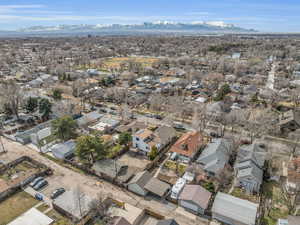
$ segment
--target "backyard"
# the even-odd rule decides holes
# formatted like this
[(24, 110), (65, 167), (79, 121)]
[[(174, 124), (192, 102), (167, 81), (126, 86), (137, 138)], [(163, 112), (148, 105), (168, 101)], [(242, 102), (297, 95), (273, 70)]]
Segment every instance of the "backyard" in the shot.
[(0, 225), (5, 225), (13, 220), (40, 202), (25, 192), (20, 192), (15, 194), (9, 198), (0, 203), (0, 219), (1, 217)]
[(73, 224), (70, 220), (59, 213), (53, 209), (51, 210), (47, 213), (45, 214), (54, 220), (55, 222), (51, 225), (69, 225)]
[(266, 199), (265, 208), (265, 214), (263, 220), (263, 225), (276, 225), (278, 219), (281, 218), (285, 218), (289, 215), (289, 210), (287, 206), (289, 205), (281, 188), (280, 185), (275, 182), (266, 182), (264, 185), (263, 189), (263, 193)]

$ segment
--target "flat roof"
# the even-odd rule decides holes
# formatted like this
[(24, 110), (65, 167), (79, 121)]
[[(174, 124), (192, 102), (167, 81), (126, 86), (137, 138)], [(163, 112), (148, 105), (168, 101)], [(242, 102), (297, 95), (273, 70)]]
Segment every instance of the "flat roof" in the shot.
[(53, 223), (54, 221), (54, 220), (50, 218), (35, 208), (32, 208), (26, 212), (8, 224), (9, 225), (49, 225)]

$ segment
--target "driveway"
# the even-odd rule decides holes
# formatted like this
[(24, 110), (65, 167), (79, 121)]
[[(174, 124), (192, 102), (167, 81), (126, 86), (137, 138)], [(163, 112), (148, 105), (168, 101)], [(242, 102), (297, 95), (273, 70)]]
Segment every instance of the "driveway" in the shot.
[(63, 187), (67, 190), (69, 190), (79, 186), (82, 191), (89, 194), (90, 196), (95, 198), (99, 194), (111, 196), (116, 199), (135, 206), (142, 209), (147, 208), (152, 210), (168, 218), (175, 218), (180, 225), (204, 225), (209, 223), (205, 221), (203, 222), (195, 221), (193, 214), (186, 212), (183, 215), (181, 207), (176, 207), (180, 210), (176, 210), (167, 203), (153, 199), (149, 199), (147, 200), (126, 190), (113, 185), (105, 181), (100, 180), (95, 177), (76, 172), (60, 165), (44, 157), (35, 150), (21, 144), (3, 138), (3, 142), (8, 152), (2, 155), (0, 158), (6, 161), (11, 161), (20, 157), (26, 155), (52, 168), (54, 172), (52, 176), (47, 178), (50, 185), (41, 192), (47, 196), (55, 189), (59, 187)]

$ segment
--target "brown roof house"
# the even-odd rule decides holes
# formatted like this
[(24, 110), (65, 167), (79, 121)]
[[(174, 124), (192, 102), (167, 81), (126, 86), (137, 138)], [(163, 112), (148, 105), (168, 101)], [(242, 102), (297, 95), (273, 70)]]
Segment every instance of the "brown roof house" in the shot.
[(300, 157), (299, 157), (292, 159), (288, 164), (287, 178), (286, 183), (286, 189), (291, 193), (295, 192), (299, 187), (300, 189)]
[(212, 194), (204, 188), (199, 185), (185, 185), (185, 186), (179, 197), (179, 205), (190, 211), (195, 214), (199, 214), (204, 215), (205, 211), (207, 208)]
[(170, 152), (174, 154), (175, 153), (179, 160), (188, 162), (195, 157), (196, 153), (199, 151), (203, 144), (203, 137), (201, 133), (199, 132), (193, 131), (195, 132), (190, 132), (183, 135), (179, 138), (175, 144), (171, 147)]

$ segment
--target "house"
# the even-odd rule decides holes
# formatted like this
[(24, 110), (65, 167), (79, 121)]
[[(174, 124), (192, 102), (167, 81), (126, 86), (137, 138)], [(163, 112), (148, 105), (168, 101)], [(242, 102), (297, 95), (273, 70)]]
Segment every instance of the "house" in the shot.
[(217, 138), (219, 139), (212, 139), (212, 142), (207, 145), (207, 146), (202, 152), (197, 161), (209, 175), (214, 176), (224, 169), (229, 160), (230, 156), (232, 152), (232, 144), (227, 139), (221, 138)]
[(147, 129), (143, 129), (138, 131), (134, 134), (132, 138), (133, 142), (133, 147), (138, 149), (144, 154), (148, 154), (151, 150), (154, 146), (155, 147), (159, 150), (160, 150), (172, 141), (172, 139), (176, 137), (176, 132), (173, 128), (165, 126), (161, 126), (154, 131)]
[(34, 207), (24, 213), (8, 224), (6, 225), (50, 225), (54, 223), (54, 220), (50, 218), (46, 215), (35, 208)]
[(147, 171), (142, 171), (144, 172), (137, 173), (133, 179), (129, 182), (128, 187), (127, 185), (128, 189), (129, 190), (137, 194), (142, 196), (146, 196), (149, 192), (156, 195), (160, 197), (162, 197), (169, 191), (171, 186), (168, 184), (156, 178), (152, 177), (152, 175)]
[(293, 193), (299, 188), (300, 180), (300, 158), (298, 155), (298, 157), (291, 159), (288, 164), (287, 169), (287, 173), (286, 186), (285, 184), (287, 192)]
[(44, 141), (47, 137), (50, 137), (52, 133), (51, 131), (51, 127), (47, 127), (45, 128), (40, 130), (35, 133), (30, 134), (30, 138), (32, 143), (36, 145), (39, 145), (39, 143)]
[(179, 205), (192, 212), (196, 214), (199, 214), (204, 215), (205, 211), (207, 208), (212, 194), (204, 188), (199, 185), (185, 185), (179, 197)]
[(74, 189), (74, 190), (67, 191), (63, 194), (56, 198), (53, 202), (53, 208), (64, 215), (77, 222), (81, 221), (81, 220), (87, 216), (91, 209), (91, 204), (93, 200), (93, 199), (84, 193), (79, 191), (79, 190)]
[(156, 225), (180, 225), (173, 219), (164, 219), (166, 220), (162, 220), (158, 221)]
[(170, 153), (175, 153), (179, 160), (184, 161), (188, 161), (192, 160), (200, 149), (203, 144), (203, 137), (201, 133), (199, 132), (193, 131), (195, 132), (189, 132), (181, 136), (176, 142), (170, 149)]
[(111, 132), (120, 124), (120, 120), (119, 120), (116, 118), (109, 116), (103, 116), (96, 125), (91, 126), (89, 127), (90, 129), (99, 131), (104, 132)]
[(50, 148), (50, 150), (55, 157), (59, 159), (67, 159), (71, 157), (74, 153), (75, 152), (76, 144), (74, 140), (70, 140), (63, 143), (59, 143), (54, 145)]
[(282, 133), (286, 132), (295, 131), (295, 130), (300, 128), (300, 111), (296, 110), (289, 110), (289, 111), (282, 113), (279, 118), (279, 126), (280, 130)]
[(81, 126), (85, 126), (95, 122), (100, 119), (100, 118), (104, 116), (104, 115), (99, 113), (96, 111), (92, 111), (92, 112), (85, 114), (81, 117), (77, 119), (76, 120), (78, 125)]
[(229, 225), (254, 225), (256, 224), (256, 220), (258, 208), (258, 204), (253, 203), (249, 201), (234, 197), (230, 195), (222, 193), (223, 192), (218, 192), (215, 198), (212, 208), (212, 218)]
[(133, 176), (134, 175), (133, 172), (128, 170), (128, 166), (114, 160), (110, 159), (104, 159), (98, 161), (93, 164), (92, 169), (96, 175), (101, 176), (99, 177), (105, 176), (110, 179), (116, 179), (121, 182), (124, 183), (128, 182)]
[(262, 183), (263, 179), (263, 169), (265, 161), (266, 153), (265, 149), (259, 144), (255, 143), (249, 145), (244, 145), (240, 147), (235, 166), (234, 167), (237, 181), (237, 185), (244, 187), (248, 193), (258, 192)]

